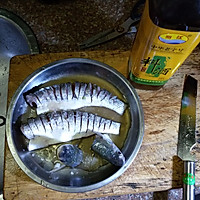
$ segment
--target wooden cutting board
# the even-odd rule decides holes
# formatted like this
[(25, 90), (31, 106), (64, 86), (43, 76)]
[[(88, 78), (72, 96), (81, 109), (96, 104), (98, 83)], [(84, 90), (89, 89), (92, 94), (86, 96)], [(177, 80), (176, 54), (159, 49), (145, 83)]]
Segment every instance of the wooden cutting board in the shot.
[[(46, 188), (31, 180), (18, 166), (14, 160), (7, 146), (6, 149), (5, 184), (5, 199), (9, 200), (13, 199), (18, 200), (30, 200), (35, 199), (39, 200), (50, 199), (57, 199), (61, 200), (68, 199), (92, 198), (106, 196), (155, 191), (167, 190), (173, 188), (178, 188), (182, 186), (182, 173), (183, 163), (176, 155), (180, 108), (184, 77), (185, 74), (190, 74), (200, 81), (200, 51), (196, 50), (189, 57), (181, 67), (162, 89), (154, 91), (138, 90), (137, 91), (143, 106), (145, 121), (145, 133), (142, 145), (140, 150), (134, 161), (124, 174), (111, 183), (99, 189), (84, 193), (64, 193), (51, 190)], [(115, 68), (127, 77), (127, 67), (129, 52), (112, 51), (108, 52), (96, 51), (92, 52), (82, 52), (47, 54), (31, 55), (19, 56), (12, 58), (11, 63), (9, 85), (9, 103), (14, 93), (17, 88), (26, 77), (38, 68), (44, 65), (57, 60), (74, 57), (78, 57), (94, 59), (105, 63)], [(195, 150), (197, 158), (196, 169), (196, 185), (200, 185), (200, 166), (199, 162), (200, 156), (200, 149), (198, 145)], [(200, 93), (198, 90), (197, 109), (197, 130), (199, 129), (200, 119)]]

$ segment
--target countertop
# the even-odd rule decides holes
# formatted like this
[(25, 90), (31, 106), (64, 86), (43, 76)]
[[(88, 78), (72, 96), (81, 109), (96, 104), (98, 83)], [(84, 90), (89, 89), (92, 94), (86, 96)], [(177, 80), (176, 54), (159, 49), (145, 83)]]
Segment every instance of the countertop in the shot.
[[(96, 0), (86, 0), (88, 1), (80, 0), (32, 0), (28, 1), (24, 0), (21, 1), (17, 0), (2, 0), (0, 3), (0, 7), (11, 11), (21, 17), (33, 30), (37, 38), (42, 53), (74, 51), (79, 51), (79, 43), (98, 33), (114, 27), (114, 26), (119, 24), (126, 20), (129, 16), (133, 5), (134, 5), (135, 0), (112, 0), (108, 1)], [(133, 39), (136, 34), (128, 34), (110, 42), (88, 49), (91, 50), (128, 50), (131, 48)]]
[[(133, 162), (125, 172), (118, 178), (109, 184), (96, 190), (84, 193), (67, 193), (56, 192), (46, 188), (36, 183), (32, 180), (20, 169), (7, 149), (6, 154), (5, 183), (5, 195), (6, 199), (34, 199), (37, 194), (37, 200), (52, 199), (67, 199), (94, 198), (117, 195), (123, 195), (146, 192), (161, 191), (182, 187), (183, 162), (177, 156), (177, 147), (180, 109), (181, 100), (184, 78), (185, 74), (190, 74), (198, 80), (200, 80), (199, 61), (199, 51), (194, 51), (184, 64), (168, 82), (159, 90), (152, 91), (140, 90), (136, 90), (142, 103), (144, 113), (145, 125), (144, 138), (139, 152)], [(82, 52), (55, 53), (19, 56), (14, 57), (11, 62), (9, 86), (9, 101), (19, 85), (27, 76), (38, 68), (56, 60), (73, 57), (89, 58), (103, 62), (115, 68), (127, 77), (127, 66), (129, 55), (129, 51), (89, 51), (84, 53)], [(200, 187), (200, 146), (198, 143), (194, 150), (197, 158), (196, 167), (196, 186)], [(199, 130), (200, 118), (200, 108), (197, 106), (197, 130)], [(198, 87), (198, 93), (197, 104), (199, 106), (200, 94)], [(196, 137), (200, 138), (198, 132)]]

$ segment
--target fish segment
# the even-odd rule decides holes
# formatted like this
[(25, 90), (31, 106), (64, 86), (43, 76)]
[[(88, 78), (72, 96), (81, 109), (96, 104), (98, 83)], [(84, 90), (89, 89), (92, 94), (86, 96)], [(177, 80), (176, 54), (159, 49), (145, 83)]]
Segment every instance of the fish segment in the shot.
[(59, 142), (65, 142), (89, 136), (99, 132), (103, 133), (112, 134), (118, 135), (120, 131), (120, 123), (107, 119), (98, 116), (91, 113), (76, 111), (55, 111), (48, 113), (39, 115), (35, 118), (28, 119), (27, 123), (21, 125), (20, 129), (25, 136), (29, 139), (33, 139), (38, 136), (56, 140)]
[(118, 147), (115, 145), (109, 136), (105, 134), (97, 133), (96, 137), (92, 145), (91, 149), (100, 155), (100, 156), (114, 165), (122, 167), (125, 163), (125, 157)]
[(84, 83), (76, 82), (74, 83), (63, 83), (59, 85), (55, 85), (42, 88), (34, 92), (29, 93), (24, 95), (26, 101), (32, 108), (36, 108), (37, 114), (39, 114), (59, 110), (73, 110), (85, 107), (92, 106), (104, 107), (114, 111), (121, 115), (123, 114), (125, 110), (127, 105), (116, 96), (113, 96), (110, 92), (106, 90), (101, 88), (95, 84), (89, 83)]

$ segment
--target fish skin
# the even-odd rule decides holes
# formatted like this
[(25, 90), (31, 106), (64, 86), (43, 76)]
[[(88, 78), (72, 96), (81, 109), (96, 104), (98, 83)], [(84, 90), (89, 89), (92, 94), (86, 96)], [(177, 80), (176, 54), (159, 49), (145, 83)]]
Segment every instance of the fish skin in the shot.
[(84, 97), (84, 98), (89, 105), (92, 101), (92, 84), (90, 83), (88, 83), (85, 90)]
[(32, 130), (28, 124), (26, 125), (27, 124), (23, 124), (20, 128), (22, 132), (26, 133), (26, 137), (29, 139), (30, 139), (34, 138), (34, 134)]
[(88, 123), (88, 128), (89, 130), (93, 130), (94, 126), (94, 123), (95, 115), (94, 115), (90, 113), (89, 112), (88, 119), (89, 122)]
[(45, 132), (49, 132), (53, 130), (52, 129), (48, 120), (47, 121), (47, 117), (43, 114), (40, 115), (40, 120), (41, 120), (44, 126)]
[(55, 97), (57, 102), (61, 102), (62, 98), (61, 97), (61, 91), (60, 93), (61, 89), (60, 91), (60, 85), (55, 85), (51, 86), (54, 88)]
[(122, 116), (127, 106), (126, 104), (115, 96), (114, 96), (108, 91), (99, 87), (98, 85), (90, 83), (74, 82), (76, 83), (63, 83), (59, 85), (55, 85), (42, 88), (32, 93), (25, 94), (24, 96), (26, 101), (31, 107), (36, 108), (37, 114), (45, 113), (47, 112), (61, 110), (73, 110), (85, 107), (92, 106), (104, 107), (114, 111)]
[(101, 118), (100, 116), (95, 116), (94, 121), (94, 123), (93, 128), (94, 132), (99, 132), (99, 130)]
[[(35, 137), (45, 137), (50, 139), (54, 139), (59, 142), (65, 142), (89, 136), (99, 132), (118, 135), (120, 132), (120, 123), (109, 120), (90, 113), (78, 111), (56, 111), (48, 113), (39, 115), (35, 118), (29, 118), (26, 124), (22, 124), (20, 128), (25, 137), (33, 141), (30, 142), (34, 145), (36, 145), (34, 141), (39, 141)], [(113, 123), (116, 126), (112, 126)], [(46, 144), (47, 147), (50, 144)]]
[(39, 107), (43, 105), (41, 103), (35, 94), (31, 93), (25, 96), (26, 102), (28, 102), (29, 105), (34, 108), (39, 106)]
[(75, 120), (74, 112), (73, 111), (69, 111), (68, 114), (68, 120), (67, 118), (69, 125), (69, 131), (71, 132), (75, 132), (75, 126), (76, 126), (75, 122), (74, 118)]
[[(48, 114), (46, 115), (48, 120), (49, 120), (49, 123), (51, 127), (52, 131), (51, 131), (52, 133), (54, 129), (55, 130), (57, 127), (56, 120), (55, 119), (54, 112), (50, 113), (46, 113)], [(41, 133), (40, 132), (40, 134), (41, 134)], [(38, 133), (38, 135), (39, 135), (39, 134)]]
[(69, 112), (61, 111), (61, 115), (63, 124), (63, 130), (67, 132), (69, 132), (69, 123), (67, 119), (68, 119), (68, 113)]
[(104, 89), (99, 92), (98, 97), (100, 100), (101, 101), (104, 99), (109, 92)]
[(77, 112), (75, 118), (75, 132), (77, 132), (77, 133), (81, 131), (81, 121), (82, 121), (81, 117), (81, 113), (79, 112)]
[(83, 159), (83, 154), (82, 150), (77, 147), (77, 146), (70, 144), (63, 144), (65, 145), (61, 145), (57, 150), (57, 156), (59, 160), (67, 166), (72, 167), (72, 168), (77, 166), (80, 165)]
[(67, 86), (68, 98), (67, 100), (69, 101), (73, 99), (72, 85), (73, 84), (67, 83)]
[(92, 101), (98, 101), (98, 99), (99, 101), (98, 96), (100, 92), (101, 88), (95, 84), (93, 84), (92, 97)]
[(92, 145), (91, 149), (100, 155), (100, 156), (114, 165), (122, 167), (125, 163), (125, 158), (123, 154), (120, 150), (113, 142), (108, 135), (104, 134), (98, 133)]
[[(107, 129), (107, 131), (111, 129), (112, 130), (116, 130), (120, 129), (120, 124), (117, 122), (111, 121), (111, 123), (109, 129)], [(105, 131), (102, 133), (106, 133), (106, 129)]]
[(56, 101), (56, 96), (55, 98), (54, 90), (52, 86), (47, 87), (44, 89), (46, 89), (48, 94), (51, 101)]
[(81, 83), (80, 86), (79, 99), (83, 99), (85, 94), (85, 92), (87, 85), (86, 83)]
[(37, 100), (38, 98), (41, 103), (38, 105), (42, 106), (43, 104), (47, 104), (49, 100), (50, 99), (48, 94), (46, 90), (47, 89), (42, 88), (40, 91), (35, 93), (35, 94), (37, 98)]
[(101, 119), (99, 125), (98, 132), (102, 133), (105, 129), (106, 121), (106, 119), (102, 118)]
[(32, 119), (29, 119), (28, 122), (28, 124), (27, 124), (30, 128), (34, 134), (39, 134), (39, 131), (35, 123), (35, 122), (37, 119), (36, 120)]
[(74, 98), (79, 99), (80, 89), (80, 83), (79, 82), (75, 82), (74, 96)]
[(62, 98), (62, 100), (67, 99), (68, 99), (67, 86), (67, 84), (63, 83), (60, 85), (61, 94)]
[(41, 118), (37, 118), (37, 120), (35, 120), (35, 125), (36, 125), (39, 132), (46, 132), (46, 131), (43, 124), (41, 120)]
[(88, 113), (87, 112), (83, 112), (82, 115), (82, 119), (81, 128), (80, 132), (86, 132), (88, 128)]

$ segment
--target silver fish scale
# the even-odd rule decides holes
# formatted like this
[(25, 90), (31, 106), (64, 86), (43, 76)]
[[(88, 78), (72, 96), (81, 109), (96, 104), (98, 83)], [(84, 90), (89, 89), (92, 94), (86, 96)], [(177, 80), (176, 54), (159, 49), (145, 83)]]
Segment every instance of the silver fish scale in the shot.
[(80, 132), (86, 132), (87, 130), (88, 128), (89, 130), (88, 125), (88, 113), (84, 112), (82, 114), (81, 128)]
[[(49, 119), (50, 123), (49, 123), (52, 129), (52, 131), (56, 129), (57, 127), (56, 118), (55, 120), (55, 115), (52, 114), (54, 113), (47, 113), (47, 119)], [(37, 121), (37, 118), (36, 119)]]
[(38, 132), (43, 133), (47, 132), (46, 131), (42, 122), (40, 118), (37, 117), (36, 120), (34, 120), (36, 126), (38, 130)]
[(53, 85), (52, 88), (53, 86), (56, 100), (57, 101), (59, 102), (62, 101), (61, 94), (60, 90), (61, 92), (60, 88), (60, 85)]
[(34, 138), (34, 134), (32, 130), (28, 124), (26, 125), (22, 125), (20, 128), (23, 133), (26, 133), (26, 137), (29, 139), (30, 139)]
[(89, 114), (88, 119), (88, 128), (89, 130), (93, 130), (94, 128), (94, 120), (95, 116), (93, 114)]
[(71, 83), (67, 83), (67, 87), (68, 99), (66, 100), (72, 100), (73, 98), (72, 85)]
[(25, 97), (27, 103), (32, 107), (36, 107), (37, 111), (37, 114), (53, 111), (62, 110), (73, 110), (85, 107), (91, 106), (95, 106), (104, 107), (114, 111), (121, 115), (122, 115), (127, 105), (116, 96), (113, 96), (110, 92), (106, 90), (101, 88), (95, 84), (75, 82), (76, 83), (64, 83), (59, 85), (55, 85), (43, 88), (33, 93), (27, 94)]
[(106, 119), (102, 118), (101, 119), (99, 125), (98, 131), (101, 132), (103, 132), (105, 130), (106, 124)]
[(84, 97), (88, 102), (92, 102), (92, 85), (90, 82), (86, 87), (84, 95)]
[(45, 115), (43, 114), (41, 114), (40, 117), (40, 119), (44, 126), (45, 132), (51, 132), (52, 130), (51, 126), (50, 125), (49, 121)]
[(41, 102), (40, 102), (35, 94), (31, 93), (28, 95), (26, 95), (26, 100), (31, 107), (36, 107), (40, 106)]
[(101, 89), (100, 87), (95, 84), (93, 84), (92, 93), (92, 101), (96, 101), (94, 100), (98, 99), (98, 94), (100, 93)]
[(65, 83), (60, 85), (60, 90), (62, 95), (62, 99), (68, 99), (67, 86)]
[(97, 116), (95, 116), (94, 119), (93, 123), (94, 127), (93, 125), (93, 131), (95, 132), (99, 132), (100, 122), (101, 121), (101, 117)]
[(32, 119), (29, 119), (28, 121), (28, 125), (33, 133), (35, 136), (35, 134), (39, 134), (38, 128), (37, 127), (35, 123), (36, 120)]
[(52, 97), (53, 96), (49, 95), (48, 90), (48, 88), (43, 88), (39, 91), (41, 92), (40, 96), (43, 96), (46, 102), (50, 101)]
[(69, 113), (68, 111), (68, 116), (67, 120), (69, 123), (69, 132), (74, 131), (75, 131), (75, 125), (76, 127), (75, 121), (74, 112), (70, 111)]
[(49, 96), (50, 100), (56, 100), (56, 98), (54, 92), (54, 88), (50, 86), (51, 87), (47, 87), (44, 89), (46, 89)]
[(92, 150), (99, 154), (102, 157), (111, 163), (117, 166), (123, 166), (125, 163), (125, 158), (121, 151), (120, 150), (112, 141), (108, 135), (103, 135), (100, 133), (99, 132), (96, 136), (95, 140), (93, 142), (92, 146)]
[(74, 93), (73, 97), (77, 99), (79, 99), (80, 93), (80, 83), (79, 82), (75, 82), (75, 86)]
[(81, 113), (80, 112), (76, 112), (75, 119), (75, 132), (78, 133), (81, 131), (81, 120), (82, 122)]
[(109, 92), (106, 90), (104, 89), (100, 91), (98, 95), (98, 97), (101, 101), (107, 96)]
[(64, 142), (69, 141), (75, 138), (76, 139), (89, 136), (90, 135), (101, 132), (102, 133), (115, 134), (119, 134), (120, 128), (120, 123), (112, 121), (90, 113), (77, 111), (76, 112), (70, 111), (56, 111), (58, 112), (53, 112), (45, 114), (40, 115), (35, 118), (29, 118), (27, 124), (22, 124), (20, 128), (22, 132), (28, 139), (32, 139), (37, 136), (41, 136), (49, 138), (59, 140), (57, 141)]
[(87, 85), (86, 83), (81, 83), (80, 88), (79, 94), (79, 98), (82, 99), (85, 97), (85, 93)]
[(48, 94), (46, 94), (44, 89), (41, 89), (41, 90), (35, 93), (34, 93), (36, 97), (40, 103), (41, 104), (37, 105), (36, 101), (35, 103), (37, 106), (37, 107), (42, 106), (44, 105), (42, 104), (45, 104), (49, 102), (48, 98)]

